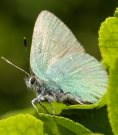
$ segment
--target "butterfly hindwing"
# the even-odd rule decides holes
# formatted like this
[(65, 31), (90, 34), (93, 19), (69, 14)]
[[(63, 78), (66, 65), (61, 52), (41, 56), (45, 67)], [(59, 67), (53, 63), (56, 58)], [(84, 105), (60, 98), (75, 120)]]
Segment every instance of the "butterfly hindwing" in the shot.
[(69, 55), (71, 56), (64, 57), (55, 64), (50, 67), (47, 72), (48, 78), (50, 80), (53, 82), (57, 82), (55, 83), (65, 92), (69, 92), (75, 96), (79, 97), (83, 102), (91, 102), (91, 103), (95, 102), (105, 93), (107, 84), (107, 74), (105, 70), (103, 69), (102, 64), (98, 62), (95, 58), (87, 54), (80, 54), (77, 53), (73, 54)]

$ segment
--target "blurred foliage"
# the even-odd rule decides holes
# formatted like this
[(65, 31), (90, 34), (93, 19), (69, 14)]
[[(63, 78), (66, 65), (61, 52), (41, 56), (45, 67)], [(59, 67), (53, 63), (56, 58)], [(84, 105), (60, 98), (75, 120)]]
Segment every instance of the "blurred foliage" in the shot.
[[(14, 116), (16, 117), (11, 117), (0, 121), (0, 134), (7, 135), (30, 135), (28, 134), (33, 135), (43, 135), (43, 122), (42, 122), (38, 120), (34, 117), (30, 115), (26, 114), (28, 115), (19, 114), (21, 115)], [(32, 125), (33, 122), (33, 127)]]
[[(52, 12), (67, 24), (76, 36), (77, 38), (85, 48), (87, 52), (93, 55), (100, 60), (100, 55), (99, 50), (97, 44), (98, 30), (102, 21), (106, 20), (104, 19), (109, 16), (113, 16), (113, 12), (117, 5), (118, 5), (118, 1), (108, 0), (110, 1), (96, 0), (90, 0), (86, 1), (78, 0), (65, 0), (61, 1), (57, 0), (58, 1), (52, 0), (33, 0), (28, 1), (28, 0), (23, 1), (19, 0), (13, 0), (11, 1), (5, 0), (0, 2), (0, 55), (5, 57), (17, 65), (29, 72), (29, 56), (31, 40), (33, 29), (34, 24), (36, 18), (41, 11), (46, 9)], [(24, 112), (26, 107), (31, 107), (31, 100), (36, 96), (30, 91), (28, 91), (23, 80), (25, 75), (21, 72), (9, 65), (4, 62), (5, 61), (0, 60), (0, 94), (0, 116), (7, 114), (6, 116), (10, 115), (9, 112), (15, 112), (10, 114), (12, 115), (16, 113)], [(89, 129), (94, 132), (98, 132), (103, 133), (107, 135), (112, 135), (112, 133), (107, 114), (106, 106), (99, 109), (94, 108), (77, 108), (75, 106), (71, 108), (63, 110), (61, 114), (62, 116), (70, 118), (75, 121), (80, 123)], [(117, 21), (115, 23), (112, 19), (116, 20), (117, 12), (116, 12), (114, 17), (109, 18), (102, 24), (101, 28), (104, 32), (100, 34), (100, 46), (103, 58), (106, 65), (110, 66), (110, 62), (114, 57), (111, 58), (109, 54), (109, 48), (104, 46), (109, 39), (114, 39), (108, 43), (112, 44), (117, 35), (110, 35), (111, 30), (116, 30)], [(27, 37), (28, 48), (23, 47), (23, 36)], [(115, 75), (117, 68), (113, 68), (111, 71), (111, 79)], [(109, 114), (110, 119), (114, 116), (114, 111)], [(115, 132), (116, 130), (114, 128), (114, 120), (110, 122)], [(35, 115), (35, 113), (31, 111), (26, 109), (26, 112)], [(115, 84), (111, 81), (114, 89), (116, 88), (117, 83)], [(113, 110), (111, 107), (111, 103), (108, 103), (109, 110)], [(115, 120), (117, 117), (117, 113), (115, 113)], [(113, 97), (108, 97), (114, 100), (114, 95)], [(107, 100), (103, 99), (103, 104)], [(108, 36), (104, 36), (107, 32)], [(43, 115), (47, 118), (50, 117)], [(117, 77), (115, 80), (113, 81), (117, 81)], [(106, 52), (106, 48), (107, 48), (107, 54)], [(115, 52), (116, 56), (118, 54)], [(111, 89), (109, 87), (109, 92)], [(112, 21), (108, 21), (111, 19)], [(116, 47), (114, 50), (116, 51)]]

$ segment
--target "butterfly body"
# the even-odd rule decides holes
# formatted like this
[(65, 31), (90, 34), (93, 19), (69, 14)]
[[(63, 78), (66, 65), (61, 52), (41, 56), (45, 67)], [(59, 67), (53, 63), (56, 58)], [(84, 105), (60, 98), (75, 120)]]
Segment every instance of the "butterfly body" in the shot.
[(93, 57), (86, 53), (84, 49), (77, 40), (73, 34), (67, 26), (58, 18), (53, 14), (47, 11), (42, 11), (39, 15), (36, 21), (33, 34), (31, 50), (30, 57), (30, 64), (33, 76), (26, 80), (26, 85), (35, 91), (37, 96), (32, 102), (33, 105), (36, 109), (35, 102), (39, 102), (41, 106), (45, 109), (46, 108), (42, 105), (42, 101), (47, 100), (51, 104), (52, 100), (53, 101), (68, 103), (73, 104), (78, 103), (82, 104), (83, 103), (94, 103), (98, 101), (104, 94), (106, 92), (108, 76), (101, 63)]
[(27, 78), (25, 79), (27, 87), (34, 90), (34, 93), (35, 91), (37, 98), (38, 96), (37, 100), (41, 101), (41, 102), (46, 100), (47, 101), (53, 102), (54, 101), (58, 102), (62, 102), (66, 104), (73, 104), (82, 103), (81, 99), (79, 99), (79, 97), (72, 96), (71, 93), (67, 92), (65, 93), (60, 87), (56, 86), (57, 85), (53, 83), (55, 82), (48, 82), (48, 84), (44, 84), (44, 83), (40, 81), (41, 82), (37, 81), (40, 80), (33, 77), (29, 77), (31, 78)]

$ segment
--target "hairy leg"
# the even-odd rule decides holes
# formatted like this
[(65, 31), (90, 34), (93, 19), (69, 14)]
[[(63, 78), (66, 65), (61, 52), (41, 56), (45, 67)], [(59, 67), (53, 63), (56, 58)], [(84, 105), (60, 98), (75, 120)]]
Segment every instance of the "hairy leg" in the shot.
[(44, 110), (49, 114), (48, 110), (46, 108), (42, 103), (41, 99), (38, 97), (34, 99), (33, 98), (32, 103), (33, 107), (35, 108), (38, 113), (39, 113), (39, 111), (35, 104), (38, 103), (39, 103)]

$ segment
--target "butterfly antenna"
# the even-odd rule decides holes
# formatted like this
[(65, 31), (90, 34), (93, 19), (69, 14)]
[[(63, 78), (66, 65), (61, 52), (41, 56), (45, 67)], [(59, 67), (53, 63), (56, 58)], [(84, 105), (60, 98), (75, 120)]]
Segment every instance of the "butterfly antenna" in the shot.
[(26, 37), (24, 37), (24, 45), (26, 53), (26, 59), (27, 63), (28, 63), (27, 65), (29, 66), (31, 76), (33, 74), (31, 69), (29, 65), (29, 61), (30, 60), (27, 61), (28, 55), (29, 57), (28, 50), (28, 46)]
[(24, 39), (24, 46), (27, 47), (27, 41), (25, 36)]
[(27, 55), (28, 47), (27, 41), (26, 37), (23, 38), (24, 44), (24, 45), (26, 53)]
[(2, 59), (14, 67), (18, 69), (26, 74), (30, 77), (30, 73), (29, 75), (26, 71), (12, 63), (7, 59), (5, 57), (1, 57), (1, 59)]

